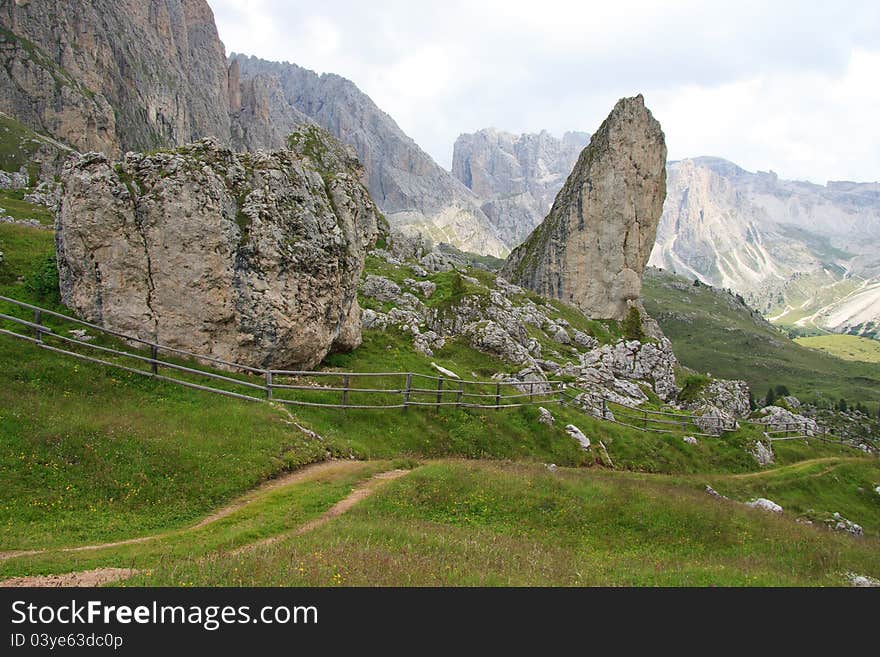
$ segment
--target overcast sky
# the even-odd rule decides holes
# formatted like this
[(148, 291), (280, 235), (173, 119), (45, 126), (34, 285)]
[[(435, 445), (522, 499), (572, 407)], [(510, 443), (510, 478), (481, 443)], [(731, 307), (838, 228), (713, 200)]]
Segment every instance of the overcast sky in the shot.
[(547, 130), (559, 136), (566, 130), (594, 131), (619, 97), (641, 92), (665, 131), (670, 159), (701, 155), (720, 155), (750, 170), (775, 170), (782, 178), (880, 181), (880, 2), (745, 0), (722, 2), (604, 0), (600, 3), (551, 0), (502, 0), (459, 2), (296, 0), (210, 0), (225, 48), (272, 60), (293, 62), (318, 72), (334, 72), (352, 80), (444, 167), (450, 168), (453, 142), (459, 134), (491, 126), (517, 133)]

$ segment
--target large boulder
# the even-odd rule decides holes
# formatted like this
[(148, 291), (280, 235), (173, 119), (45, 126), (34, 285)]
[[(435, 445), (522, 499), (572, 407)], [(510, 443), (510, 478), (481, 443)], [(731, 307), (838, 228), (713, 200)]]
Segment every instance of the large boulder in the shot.
[(359, 178), (362, 172), (351, 152), (321, 131), (311, 127), (308, 134), (291, 137), (289, 150), (248, 154), (234, 152), (209, 139), (155, 154), (129, 153), (115, 166), (103, 154), (89, 153), (70, 162), (63, 171), (63, 194), (56, 220), (56, 242), (62, 301), (81, 317), (120, 332), (213, 357), (257, 367), (314, 367), (332, 349), (350, 349), (360, 343), (360, 313), (355, 290), (362, 271), (366, 251), (376, 238), (378, 212)]
[(660, 125), (645, 106), (640, 95), (619, 101), (583, 151), (547, 216), (523, 244), (512, 252), (501, 274), (510, 282), (527, 287), (545, 296), (557, 298), (575, 305), (590, 317), (623, 319), (640, 294), (643, 272), (651, 252), (666, 193), (666, 144)]

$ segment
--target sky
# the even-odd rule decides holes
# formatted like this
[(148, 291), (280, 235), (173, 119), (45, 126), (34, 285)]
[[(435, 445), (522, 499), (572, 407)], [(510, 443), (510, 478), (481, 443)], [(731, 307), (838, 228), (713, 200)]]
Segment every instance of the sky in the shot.
[(515, 133), (546, 130), (560, 137), (566, 130), (594, 131), (620, 97), (641, 93), (665, 132), (670, 159), (707, 155), (724, 157), (751, 171), (772, 170), (784, 178), (808, 180), (822, 184), (829, 180), (880, 181), (880, 2), (753, 0), (726, 2), (605, 0), (601, 2), (549, 0), (486, 0), (426, 2), (415, 0), (309, 0), (209, 0), (226, 50), (278, 61), (290, 61), (320, 73), (336, 73), (350, 79), (441, 165), (450, 169), (456, 136), (490, 126)]

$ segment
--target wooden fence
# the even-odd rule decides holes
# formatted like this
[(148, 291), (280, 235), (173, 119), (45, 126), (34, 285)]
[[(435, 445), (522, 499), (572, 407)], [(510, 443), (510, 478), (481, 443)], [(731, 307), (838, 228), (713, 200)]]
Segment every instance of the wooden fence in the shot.
[[(462, 408), (499, 410), (536, 405), (567, 405), (596, 418), (640, 430), (658, 433), (684, 433), (714, 437), (736, 429), (736, 424), (713, 418), (630, 407), (559, 381), (478, 381), (411, 372), (349, 372), (284, 370), (249, 366), (195, 353), (124, 334), (101, 326), (0, 295), (0, 302), (10, 305), (18, 315), (0, 313), (0, 334), (30, 342), (42, 349), (190, 388), (250, 401), (272, 401), (286, 405), (352, 409)], [(853, 446), (822, 428), (810, 436), (805, 423), (766, 432), (771, 440), (789, 440), (810, 437)], [(577, 396), (584, 393), (602, 404), (600, 408), (578, 402)], [(70, 325), (97, 333), (89, 336), (71, 332)], [(703, 431), (707, 425), (715, 432)]]
[[(708, 417), (652, 410), (629, 406), (611, 400), (604, 396), (570, 386), (563, 393), (568, 403), (597, 418), (632, 428), (657, 433), (674, 433), (678, 431), (694, 435), (716, 437), (727, 431), (734, 431), (737, 424), (718, 417)], [(586, 395), (591, 399), (586, 403), (578, 402), (578, 396), (582, 394)]]
[[(250, 401), (268, 400), (287, 405), (316, 406), (344, 409), (407, 409), (412, 407), (498, 409), (563, 403), (564, 382), (480, 381), (410, 372), (354, 372), (286, 370), (254, 367), (194, 353), (132, 336), (0, 295), (0, 301), (12, 306), (18, 315), (0, 313), (0, 318), (19, 330), (0, 326), (0, 334), (30, 342), (43, 349), (167, 382)], [(70, 325), (98, 334), (87, 336), (71, 333)], [(30, 314), (29, 320), (19, 316), (25, 313)], [(210, 369), (197, 367), (204, 362)]]

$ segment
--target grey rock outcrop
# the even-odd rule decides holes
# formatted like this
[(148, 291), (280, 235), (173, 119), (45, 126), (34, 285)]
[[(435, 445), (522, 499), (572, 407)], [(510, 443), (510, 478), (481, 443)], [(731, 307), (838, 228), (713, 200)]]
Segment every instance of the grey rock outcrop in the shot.
[(750, 414), (751, 410), (749, 385), (744, 381), (736, 380), (712, 379), (699, 393), (698, 398), (685, 406), (690, 409), (697, 409), (707, 404), (720, 409), (734, 418), (745, 418)]
[(548, 213), (553, 201), (589, 139), (589, 135), (581, 132), (566, 132), (560, 140), (546, 132), (516, 135), (490, 128), (460, 135), (454, 144), (452, 174), (481, 200), (481, 207), (507, 244), (519, 245)]
[(69, 0), (65, 2), (7, 2), (0, 6), (0, 61), (0, 108), (35, 130), (48, 134), (82, 151), (96, 150), (113, 157), (128, 149), (144, 150), (161, 146), (174, 146), (212, 135), (226, 143), (230, 140), (225, 52), (214, 23), (212, 11), (205, 0), (166, 0), (148, 3), (136, 0)]
[(813, 436), (819, 434), (819, 428), (817, 422), (813, 419), (806, 416), (793, 413), (781, 407), (775, 406), (768, 406), (763, 408), (758, 412), (762, 415), (755, 421), (767, 425), (769, 430), (782, 431), (794, 431), (803, 432), (804, 435)]
[[(673, 399), (677, 390), (675, 384), (675, 369), (677, 362), (669, 341), (665, 339), (658, 343), (644, 343), (634, 340), (621, 340), (616, 343), (594, 348), (579, 357), (579, 365), (568, 367), (564, 373), (576, 376), (580, 382), (603, 388), (609, 393), (616, 393), (641, 401), (648, 399), (635, 385), (625, 386), (625, 382), (650, 382), (656, 394), (665, 401)], [(626, 403), (613, 398), (613, 402)]]
[(317, 123), (340, 140), (353, 146), (365, 167), (367, 187), (393, 227), (423, 233), (433, 239), (447, 241), (464, 250), (503, 257), (510, 251), (496, 229), (480, 208), (479, 200), (467, 188), (441, 167), (401, 130), (399, 126), (351, 81), (334, 74), (318, 74), (294, 64), (267, 61), (234, 53), (230, 57), (230, 97), (242, 103), (233, 119), (233, 131), (239, 146), (250, 149), (278, 147), (280, 140), (297, 125), (305, 121)]
[(130, 153), (114, 167), (103, 154), (89, 153), (66, 165), (63, 176), (64, 191), (56, 221), (56, 245), (63, 302), (86, 319), (124, 333), (201, 354), (256, 367), (314, 367), (331, 349), (348, 350), (360, 343), (360, 312), (355, 293), (367, 249), (375, 239), (378, 213), (359, 177), (360, 171), (350, 154), (327, 135), (312, 133), (322, 147), (307, 154), (291, 150), (239, 155), (208, 140), (154, 155)]
[(641, 288), (641, 278), (653, 245), (665, 195), (666, 169), (666, 148), (663, 132), (640, 96), (619, 101), (581, 154), (571, 174), (557, 197), (547, 218), (509, 257), (502, 273), (509, 280), (546, 296), (561, 299), (577, 307), (589, 317), (623, 319), (630, 305), (638, 299)]

